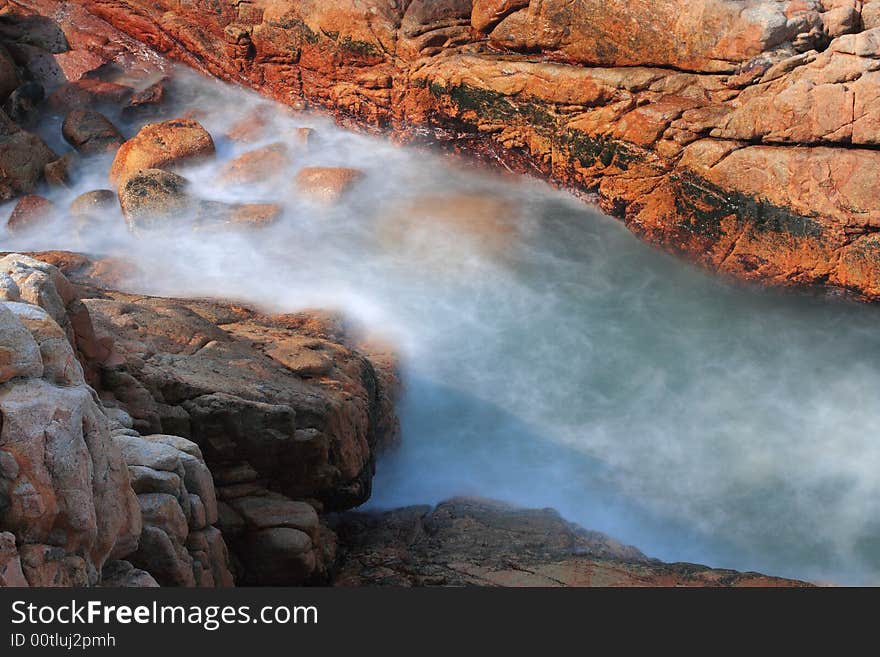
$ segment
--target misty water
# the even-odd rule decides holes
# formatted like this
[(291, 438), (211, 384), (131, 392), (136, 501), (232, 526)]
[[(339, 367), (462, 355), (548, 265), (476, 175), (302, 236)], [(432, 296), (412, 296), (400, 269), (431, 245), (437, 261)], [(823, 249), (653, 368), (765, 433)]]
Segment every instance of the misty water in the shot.
[[(173, 89), (177, 104), (164, 119), (193, 106), (218, 144), (218, 161), (183, 170), (200, 196), (217, 200), (284, 202), (285, 214), (277, 225), (261, 230), (192, 232), (185, 222), (168, 233), (130, 235), (118, 216), (86, 229), (67, 222), (21, 237), (0, 234), (3, 250), (63, 249), (122, 256), (137, 263), (143, 273), (127, 287), (158, 295), (209, 295), (240, 299), (278, 312), (317, 307), (338, 309), (396, 346), (401, 358), (405, 393), (401, 403), (402, 447), (379, 462), (371, 509), (434, 502), (456, 495), (488, 496), (531, 507), (554, 507), (570, 520), (610, 534), (654, 557), (837, 583), (880, 584), (880, 335), (875, 307), (734, 285), (639, 243), (619, 222), (540, 182), (456, 165), (433, 154), (342, 130), (321, 117), (293, 114), (246, 91), (181, 72)], [(217, 182), (218, 166), (235, 155), (276, 140), (292, 140), (292, 127), (314, 126), (313, 144), (275, 181), (239, 188)], [(368, 175), (340, 205), (328, 208), (299, 197), (291, 181), (303, 165), (354, 166)], [(259, 142), (239, 145), (222, 137), (231, 124), (258, 106), (271, 108), (272, 130)], [(82, 191), (107, 187), (108, 159), (97, 157), (73, 190), (51, 193), (61, 208)], [(59, 123), (42, 127), (43, 136), (61, 151)]]

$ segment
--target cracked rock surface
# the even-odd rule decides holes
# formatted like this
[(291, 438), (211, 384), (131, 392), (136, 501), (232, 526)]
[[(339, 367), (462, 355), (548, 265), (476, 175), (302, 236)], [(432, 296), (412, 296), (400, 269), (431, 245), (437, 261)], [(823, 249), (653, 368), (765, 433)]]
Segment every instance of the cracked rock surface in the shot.
[[(742, 278), (778, 285), (819, 286), (869, 300), (880, 298), (880, 197), (876, 194), (880, 144), (880, 2), (876, 0), (530, 0), (338, 0), (240, 1), (215, 3), (129, 0), (82, 0), (88, 10), (141, 41), (212, 74), (246, 84), (290, 105), (328, 107), (342, 120), (393, 133), (401, 140), (430, 140), (595, 196), (604, 210), (623, 219), (636, 234), (713, 269)], [(51, 4), (50, 0), (25, 0), (30, 6)]]

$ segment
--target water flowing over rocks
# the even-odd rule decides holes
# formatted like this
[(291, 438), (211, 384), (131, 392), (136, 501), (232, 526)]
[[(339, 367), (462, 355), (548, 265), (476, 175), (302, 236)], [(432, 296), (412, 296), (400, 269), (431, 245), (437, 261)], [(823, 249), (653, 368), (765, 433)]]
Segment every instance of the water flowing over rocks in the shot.
[[(67, 252), (8, 256), (0, 260), (5, 301), (0, 302), (0, 418), (0, 583), (12, 586), (196, 586), (333, 584), (340, 585), (792, 585), (796, 582), (684, 564), (663, 564), (613, 540), (563, 521), (554, 511), (526, 511), (482, 500), (453, 500), (433, 509), (422, 507), (382, 513), (345, 512), (369, 496), (375, 456), (394, 445), (400, 431), (393, 409), (398, 385), (393, 359), (352, 342), (340, 318), (320, 313), (265, 315), (238, 305), (194, 300), (152, 298), (110, 290), (104, 282), (113, 265)], [(87, 384), (73, 345), (81, 343), (86, 335), (105, 348), (94, 389)], [(71, 338), (54, 317), (71, 324), (61, 297), (82, 311)]]
[(363, 173), (355, 169), (335, 167), (308, 167), (303, 169), (298, 173), (296, 183), (298, 188), (302, 193), (316, 202), (329, 205), (335, 203), (345, 194), (363, 177)]
[[(206, 11), (203, 3), (22, 0), (2, 4), (0, 26), (0, 200), (17, 200), (8, 231), (36, 229), (55, 218), (100, 231), (100, 221), (124, 219), (134, 233), (190, 223), (198, 230), (270, 224), (282, 213), (278, 203), (229, 203), (196, 197), (179, 169), (214, 158), (218, 147), (196, 116), (161, 117), (170, 79), (157, 76), (148, 52), (103, 20), (198, 69), (253, 86), (297, 108), (307, 103), (333, 108), (344, 118), (415, 140), (435, 139), (593, 193), (640, 234), (725, 271), (773, 282), (836, 285), (873, 299), (878, 291), (874, 195), (876, 126), (870, 101), (877, 51), (876, 3), (770, 2), (718, 0), (696, 3), (570, 3), (518, 0), (237, 2)], [(639, 551), (565, 522), (554, 512), (518, 510), (485, 501), (464, 500), (382, 513), (350, 511), (370, 498), (376, 457), (399, 442), (397, 363), (388, 350), (367, 343), (341, 317), (320, 311), (269, 315), (242, 302), (159, 298), (124, 291), (126, 264), (63, 252), (0, 255), (0, 586), (453, 585), (791, 585), (797, 582), (650, 560)], [(464, 194), (441, 204), (426, 196), (414, 202), (438, 206), (431, 220), (504, 253), (518, 209)], [(226, 185), (262, 185), (315, 139), (304, 127), (278, 144), (262, 146), (228, 163), (217, 176)], [(290, 184), (307, 200), (330, 206), (358, 187), (362, 171), (330, 166), (302, 168)], [(86, 158), (107, 158), (110, 176), (64, 209), (45, 206), (41, 184), (67, 186)], [(39, 137), (43, 110), (57, 113), (68, 152), (56, 153)], [(266, 123), (256, 114), (231, 129), (225, 138), (247, 142), (265, 138)], [(382, 238), (399, 247), (401, 221), (392, 221)], [(123, 117), (149, 123), (123, 135)], [(135, 85), (113, 67), (144, 72)], [(698, 17), (708, 18), (716, 30), (695, 29)], [(631, 47), (632, 22), (640, 47)]]
[(225, 165), (219, 174), (221, 182), (236, 185), (249, 185), (270, 183), (276, 181), (291, 161), (285, 143), (275, 143), (243, 154), (232, 160)]
[(822, 286), (871, 300), (880, 297), (880, 255), (875, 234), (880, 210), (876, 196), (878, 125), (876, 115), (880, 60), (877, 0), (742, 0), (570, 2), (559, 0), (366, 1), (226, 3), (206, 12), (200, 3), (83, 0), (88, 10), (143, 42), (213, 75), (248, 85), (295, 107), (310, 105), (332, 109), (342, 121), (393, 133), (402, 140), (431, 140), (596, 196), (603, 209), (622, 218), (636, 234), (709, 267), (743, 278), (779, 285)]

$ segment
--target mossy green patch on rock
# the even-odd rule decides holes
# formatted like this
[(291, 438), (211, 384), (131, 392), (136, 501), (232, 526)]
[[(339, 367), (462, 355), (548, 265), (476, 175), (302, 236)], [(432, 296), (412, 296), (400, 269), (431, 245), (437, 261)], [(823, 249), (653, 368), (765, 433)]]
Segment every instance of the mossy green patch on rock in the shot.
[(591, 167), (598, 163), (607, 168), (613, 164), (622, 170), (627, 170), (630, 165), (641, 158), (640, 154), (631, 146), (622, 141), (606, 137), (589, 135), (582, 131), (569, 129), (560, 133), (556, 138), (556, 146), (568, 153), (570, 158), (576, 161), (585, 167)]
[(721, 235), (721, 220), (733, 215), (741, 225), (748, 226), (759, 232), (775, 232), (799, 238), (822, 238), (824, 230), (816, 218), (799, 214), (787, 208), (775, 205), (765, 200), (752, 197), (740, 192), (725, 191), (709, 182), (692, 175), (674, 174), (669, 179), (679, 188), (680, 193), (676, 194), (675, 203), (680, 218), (676, 225), (693, 233), (717, 240)]
[(507, 124), (529, 125), (542, 132), (550, 132), (556, 129), (557, 116), (546, 107), (525, 97), (509, 96), (493, 90), (481, 88), (466, 84), (448, 86), (435, 82), (429, 82), (428, 87), (432, 94), (439, 98), (447, 98), (462, 112), (474, 112), (480, 117)]
[(313, 45), (318, 43), (319, 37), (302, 19), (288, 16), (276, 21), (267, 21), (267, 25), (289, 31), (298, 32), (304, 42)]
[(377, 57), (381, 57), (383, 53), (373, 44), (368, 42), (352, 39), (349, 35), (337, 41), (338, 46), (342, 49), (350, 53), (364, 58)]

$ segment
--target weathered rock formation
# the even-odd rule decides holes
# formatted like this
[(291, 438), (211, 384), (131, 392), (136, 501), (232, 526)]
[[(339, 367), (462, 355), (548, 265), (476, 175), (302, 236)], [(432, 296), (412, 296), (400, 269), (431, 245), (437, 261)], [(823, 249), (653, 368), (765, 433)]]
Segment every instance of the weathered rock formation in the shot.
[(25, 257), (8, 256), (0, 260), (0, 484), (0, 530), (5, 532), (6, 576), (21, 584), (13, 552), (17, 552), (23, 576), (31, 586), (81, 586), (97, 584), (104, 565), (136, 551), (141, 530), (141, 516), (124, 461), (112, 441), (108, 419), (94, 390), (86, 384), (83, 368), (76, 356), (79, 335), (84, 337), (88, 316), (72, 296), (70, 285), (53, 267)]
[(139, 435), (125, 410), (103, 403), (94, 389), (86, 384), (82, 362), (94, 369), (95, 362), (84, 357), (97, 343), (105, 348), (99, 367), (110, 366), (112, 346), (106, 339), (95, 340), (90, 315), (65, 277), (52, 265), (25, 256), (10, 255), (0, 259), (0, 421), (0, 523), (4, 564), (1, 577), (7, 585), (55, 586), (138, 585), (229, 586), (233, 583), (226, 546), (216, 524), (218, 517), (213, 480), (196, 445), (178, 436)]
[[(393, 408), (397, 384), (393, 366), (380, 357), (376, 366), (345, 343), (345, 330), (337, 319), (310, 314), (268, 317), (241, 307), (204, 302), (152, 299), (105, 290), (94, 285), (104, 265), (67, 253), (50, 253), (39, 259), (13, 254), (0, 259), (0, 531), (4, 531), (2, 578), (18, 582), (18, 568), (31, 585), (92, 585), (102, 582), (101, 571), (109, 563), (113, 582), (144, 582), (145, 572), (162, 585), (228, 586), (233, 582), (226, 542), (230, 542), (239, 582), (259, 584), (294, 584), (325, 580), (335, 552), (336, 537), (319, 523), (317, 510), (347, 509), (368, 498), (376, 453), (395, 442), (399, 430)], [(49, 260), (80, 279), (76, 287)], [(93, 373), (94, 389), (87, 384), (82, 363)], [(123, 558), (136, 568), (112, 563)]]
[(876, 0), (656, 0), (648, 1), (480, 0), (255, 0), (216, 3), (128, 0), (83, 0), (84, 7), (147, 44), (212, 74), (247, 84), (291, 105), (313, 104), (335, 110), (339, 116), (376, 129), (390, 129), (403, 139), (432, 139), (597, 196), (601, 205), (643, 237), (715, 269), (756, 281), (843, 289), (867, 299), (880, 298), (880, 202), (877, 193), (880, 133), (880, 3)]
[[(348, 509), (368, 499), (377, 454), (397, 443), (399, 428), (394, 408), (398, 385), (394, 362), (381, 352), (374, 357), (363, 355), (339, 318), (322, 314), (266, 315), (232, 304), (150, 298), (105, 289), (103, 281), (112, 277), (113, 263), (96, 262), (70, 253), (40, 253), (41, 260), (12, 254), (0, 260), (1, 279), (16, 312), (44, 313), (44, 324), (54, 321), (36, 305), (24, 306), (19, 300), (37, 300), (62, 320), (50, 331), (29, 318), (31, 333), (11, 320), (0, 336), (0, 368), (12, 395), (35, 399), (48, 414), (86, 396), (93, 422), (101, 427), (99, 454), (111, 454), (120, 477), (117, 495), (137, 524), (124, 547), (113, 553), (167, 586), (224, 586), (233, 583), (272, 585), (326, 582), (335, 559), (336, 537), (319, 520), (319, 512)], [(3, 464), (0, 469), (11, 482), (3, 498), (11, 509), (30, 508), (30, 515), (0, 518), (0, 531), (11, 531), (20, 546), (48, 536), (54, 524), (47, 503), (31, 501), (16, 475), (23, 467)], [(11, 402), (2, 401), (4, 429), (0, 448), (14, 440), (39, 454), (70, 455), (36, 440), (53, 420), (22, 409), (23, 438), (13, 433)], [(73, 346), (89, 341), (102, 347), (93, 389), (87, 386)], [(73, 401), (43, 392), (46, 378), (60, 385), (72, 377), (77, 383)], [(104, 559), (95, 558), (90, 579), (57, 580), (77, 584), (97, 584)], [(68, 442), (82, 412), (56, 431), (61, 444)], [(113, 576), (140, 580), (142, 573), (114, 568)], [(19, 380), (24, 377), (40, 378), (39, 391)], [(64, 500), (78, 501), (76, 487), (68, 485)], [(74, 326), (90, 329), (67, 335), (60, 326)], [(62, 542), (60, 555), (65, 558), (75, 551)], [(31, 528), (38, 518), (47, 528)]]
[(162, 586), (232, 586), (234, 582), (230, 569), (227, 547), (219, 530), (214, 526), (218, 521), (217, 502), (212, 476), (197, 445), (181, 437), (166, 435), (140, 435), (131, 428), (130, 417), (121, 409), (110, 407), (117, 425), (113, 432), (113, 439), (127, 464), (132, 488), (136, 493), (143, 521), (143, 527), (137, 551), (128, 557), (131, 563), (149, 573)]
[(176, 119), (147, 125), (133, 138), (124, 143), (117, 153), (110, 170), (110, 180), (115, 184), (120, 184), (136, 170), (163, 169), (172, 165), (178, 165), (210, 157), (215, 154), (215, 147), (212, 137), (198, 122), (187, 119)]

